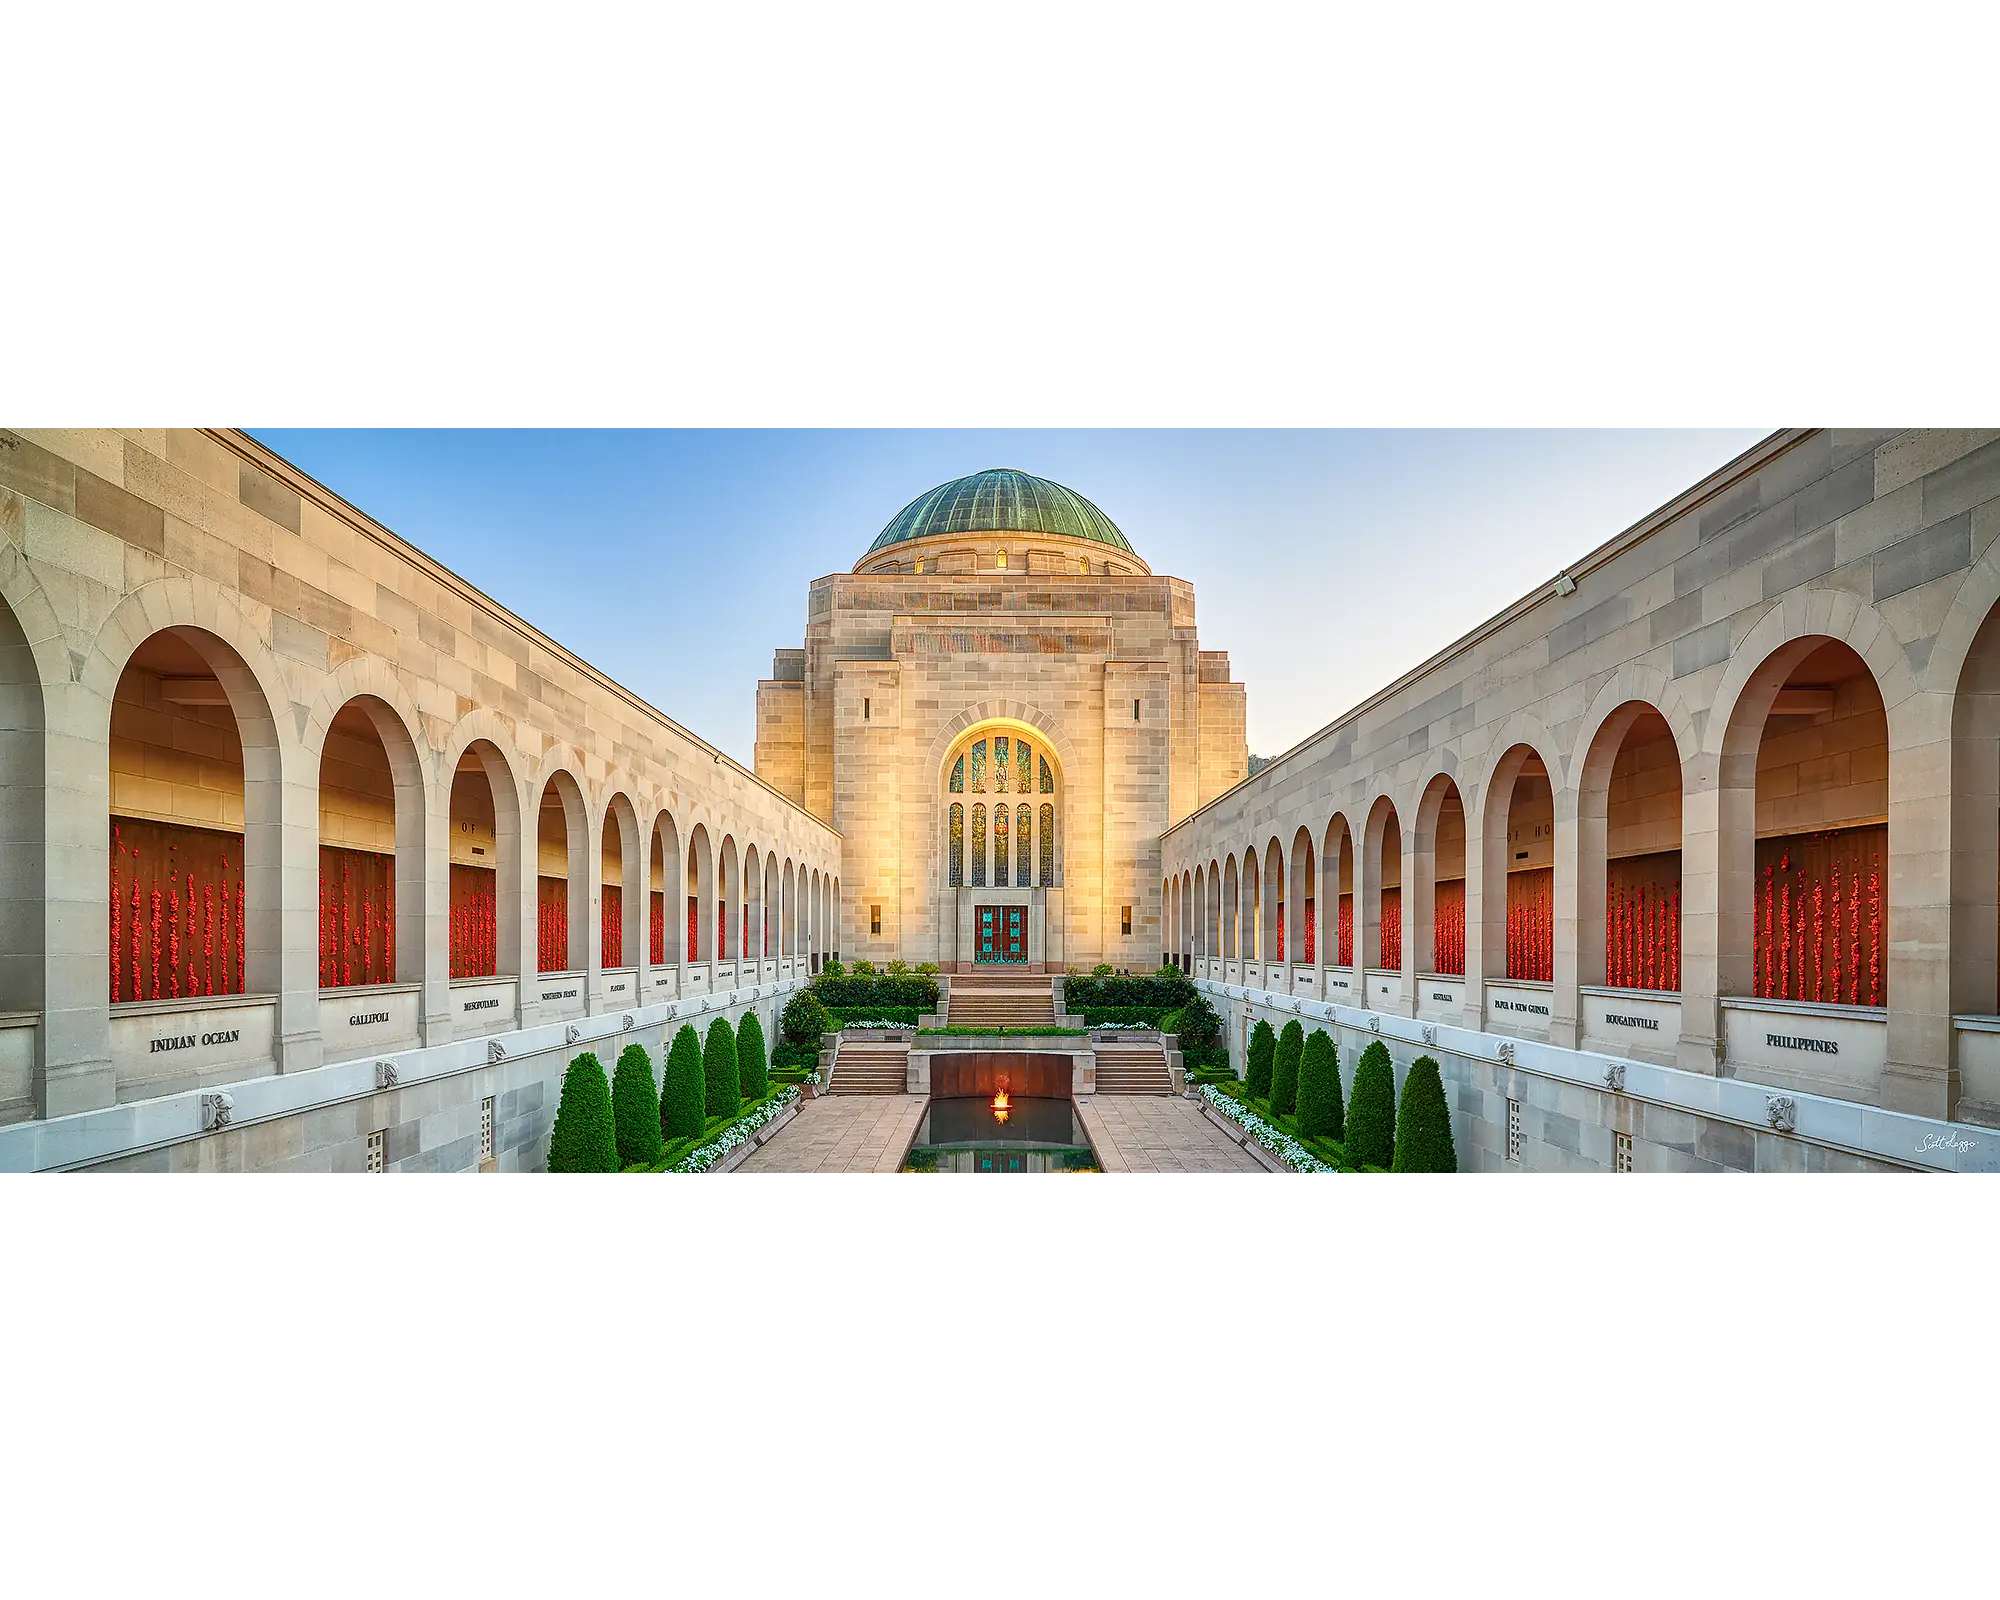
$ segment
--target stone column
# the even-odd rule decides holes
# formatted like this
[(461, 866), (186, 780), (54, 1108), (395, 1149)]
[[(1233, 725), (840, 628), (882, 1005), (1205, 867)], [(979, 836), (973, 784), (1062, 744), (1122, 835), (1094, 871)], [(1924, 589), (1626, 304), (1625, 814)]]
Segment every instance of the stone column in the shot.
[(1464, 968), (1464, 997), (1460, 1025), (1483, 1031), (1485, 1026), (1487, 940), (1486, 935), (1486, 829), (1475, 820), (1483, 815), (1483, 797), (1460, 794), (1466, 817)]
[(1916, 693), (1890, 711), (1885, 962), (1888, 1037), (1881, 1103), (1889, 1109), (1935, 1118), (1948, 1118), (1956, 1098), (1955, 1043), (1951, 1012), (1952, 865), (1951, 696)]
[(37, 1036), (33, 1097), (37, 1117), (52, 1117), (113, 1105), (116, 1098), (109, 1025), (109, 700), (82, 683), (62, 682), (47, 687), (44, 711), (47, 729), (40, 804), (45, 840), (38, 875), (44, 886), (39, 994), (22, 994), (20, 1004), (40, 999), (44, 1014)]
[[(503, 871), (496, 879), (496, 895), (513, 906), (513, 926), (511, 940), (504, 906), (498, 919), (501, 945), (499, 956), (503, 971), (510, 958), (519, 983), (519, 1012), (522, 1028), (533, 1024), (539, 1013), (539, 957), (537, 925), (539, 861), (537, 796), (528, 792), (528, 784), (508, 777), (519, 822), (515, 854), (517, 866), (511, 894)], [(489, 773), (489, 780), (498, 791), (499, 780)]]
[[(416, 977), (422, 984), (419, 1007), (421, 1043), (427, 1047), (449, 1041), (455, 1025), (450, 995), (450, 797), (454, 772), (442, 770), (434, 775), (426, 797), (428, 814), (421, 855), (420, 904), (423, 964)], [(410, 907), (400, 838), (397, 863), (398, 925), (398, 968), (403, 967), (408, 940), (404, 932)]]
[[(1416, 913), (1419, 899), (1417, 874), (1422, 860), (1414, 826), (1400, 829), (1402, 892), (1399, 898), (1402, 939), (1402, 966), (1397, 992), (1390, 997), (1395, 1003), (1395, 1014), (1405, 1017), (1415, 1017), (1416, 975), (1419, 953)], [(1427, 926), (1423, 929), (1424, 950), (1428, 950), (1432, 930)], [(1428, 894), (1422, 897), (1428, 905)]]
[(1579, 833), (1575, 819), (1575, 791), (1569, 787), (1557, 788), (1552, 781), (1552, 974), (1553, 986), (1550, 1021), (1550, 1042), (1565, 1049), (1578, 1048), (1581, 1010), (1578, 989), (1578, 863)]
[[(1749, 994), (1751, 907), (1754, 872), (1754, 789), (1722, 789), (1722, 759), (1704, 750), (1682, 764), (1681, 980), (1680, 1027), (1675, 1063), (1684, 1070), (1715, 1076), (1721, 1051), (1721, 1014), (1718, 999), (1722, 989), (1725, 907), (1733, 906), (1740, 924), (1729, 941)], [(1724, 894), (1723, 827), (1725, 818), (1747, 833), (1740, 866), (1730, 863), (1729, 892)]]
[[(246, 965), (251, 968), (253, 990), (261, 972), (275, 976), (278, 1002), (275, 1020), (276, 1066), (281, 1074), (312, 1070), (323, 1063), (319, 1013), (319, 831), (317, 770), (308, 774), (303, 750), (290, 750), (291, 771), (284, 771), (284, 752), (255, 744), (242, 718), (246, 833), (244, 852), (246, 940), (263, 945), (263, 961), (246, 946)], [(262, 816), (262, 846), (252, 846), (252, 818)], [(259, 902), (275, 887), (276, 903), (251, 904), (254, 895)], [(266, 851), (275, 843), (275, 872)]]

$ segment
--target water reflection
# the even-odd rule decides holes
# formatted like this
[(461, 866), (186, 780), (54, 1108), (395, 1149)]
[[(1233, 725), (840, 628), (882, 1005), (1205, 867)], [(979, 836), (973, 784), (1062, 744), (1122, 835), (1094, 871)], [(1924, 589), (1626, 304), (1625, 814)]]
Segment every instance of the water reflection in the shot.
[(1011, 1096), (1004, 1108), (981, 1096), (932, 1099), (918, 1131), (907, 1166), (921, 1171), (1092, 1171), (1098, 1168), (1081, 1123), (1070, 1099)]

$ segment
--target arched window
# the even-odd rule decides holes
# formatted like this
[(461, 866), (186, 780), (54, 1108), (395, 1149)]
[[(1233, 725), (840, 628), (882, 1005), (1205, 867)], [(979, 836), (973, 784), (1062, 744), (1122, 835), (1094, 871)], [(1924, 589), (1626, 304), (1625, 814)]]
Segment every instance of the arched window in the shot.
[[(1057, 880), (1057, 767), (1039, 744), (988, 724), (967, 733), (949, 753), (941, 769), (940, 799), (947, 823), (943, 872), (948, 887), (1055, 887)], [(1030, 794), (1038, 788), (1046, 799), (1039, 809), (1027, 801), (1011, 806), (1005, 797)], [(969, 818), (960, 796), (994, 796), (992, 802), (972, 804)], [(988, 849), (989, 808), (991, 837)]]

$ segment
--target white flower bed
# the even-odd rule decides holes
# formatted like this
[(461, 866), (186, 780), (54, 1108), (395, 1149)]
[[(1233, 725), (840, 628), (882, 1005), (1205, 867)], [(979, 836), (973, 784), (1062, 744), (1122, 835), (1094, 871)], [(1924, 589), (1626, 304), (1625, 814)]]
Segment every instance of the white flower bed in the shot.
[(849, 1021), (843, 1024), (842, 1031), (867, 1030), (898, 1030), (909, 1031), (914, 1025), (881, 1019)]
[(782, 1091), (756, 1110), (729, 1126), (714, 1140), (692, 1151), (669, 1171), (673, 1173), (704, 1173), (730, 1151), (750, 1139), (756, 1130), (773, 1120), (800, 1097), (798, 1086), (786, 1086)]
[(1090, 1025), (1092, 1030), (1097, 1032), (1116, 1031), (1155, 1031), (1155, 1024), (1143, 1022), (1110, 1022)]
[(1291, 1170), (1307, 1173), (1331, 1173), (1338, 1169), (1322, 1161), (1288, 1135), (1273, 1127), (1240, 1103), (1212, 1085), (1202, 1085), (1202, 1096), (1216, 1111), (1241, 1127), (1263, 1147), (1279, 1157)]

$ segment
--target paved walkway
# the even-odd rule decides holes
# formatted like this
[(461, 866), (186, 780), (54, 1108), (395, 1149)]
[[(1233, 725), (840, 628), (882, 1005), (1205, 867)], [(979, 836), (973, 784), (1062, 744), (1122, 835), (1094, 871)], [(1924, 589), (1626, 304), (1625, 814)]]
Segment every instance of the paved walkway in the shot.
[(1098, 1095), (1075, 1102), (1104, 1172), (1266, 1172), (1250, 1154), (1202, 1116), (1199, 1104), (1177, 1096)]
[(736, 1172), (898, 1172), (928, 1100), (924, 1095), (823, 1095), (805, 1102), (796, 1118), (736, 1167)]

